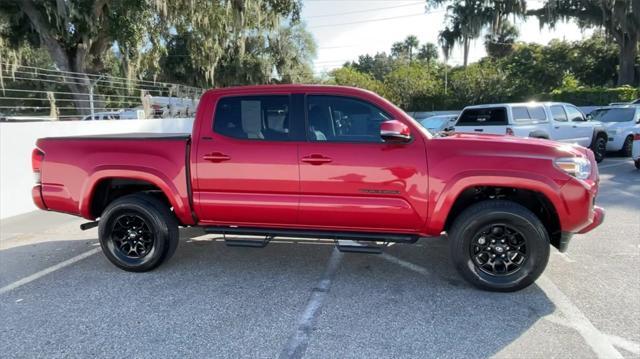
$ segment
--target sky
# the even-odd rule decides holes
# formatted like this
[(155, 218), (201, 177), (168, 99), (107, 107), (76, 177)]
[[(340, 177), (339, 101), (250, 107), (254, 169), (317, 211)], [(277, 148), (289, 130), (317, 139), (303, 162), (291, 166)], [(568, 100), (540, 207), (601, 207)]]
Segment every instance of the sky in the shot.
[[(409, 35), (416, 35), (421, 43), (430, 42), (437, 44), (438, 33), (445, 27), (445, 8), (425, 10), (426, 1), (410, 0), (303, 0), (302, 18), (317, 43), (317, 56), (314, 62), (314, 70), (318, 75), (340, 66), (347, 61), (356, 60), (359, 55), (368, 53), (372, 55), (378, 52), (389, 52), (393, 42), (404, 40)], [(560, 23), (553, 29), (546, 28), (540, 29), (537, 18), (516, 19), (515, 23), (520, 31), (519, 41), (547, 44), (552, 39), (578, 40), (591, 35), (591, 31), (582, 31), (573, 23)], [(474, 62), (486, 55), (481, 37), (472, 42), (470, 50), (469, 61)], [(463, 61), (463, 53), (461, 48), (456, 46), (449, 61), (450, 65), (460, 65)], [(541, 0), (528, 0), (528, 8), (535, 8), (541, 6)]]

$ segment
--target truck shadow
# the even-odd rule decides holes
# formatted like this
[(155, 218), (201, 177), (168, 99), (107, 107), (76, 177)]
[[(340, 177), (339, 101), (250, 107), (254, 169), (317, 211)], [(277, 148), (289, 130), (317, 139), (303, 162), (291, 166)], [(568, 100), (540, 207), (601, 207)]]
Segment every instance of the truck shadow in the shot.
[[(144, 273), (127, 273), (111, 265), (100, 253), (0, 296), (3, 315), (2, 331), (11, 334), (3, 348), (4, 352), (29, 356), (45, 352), (53, 356), (82, 356), (88, 353), (106, 353), (110, 356), (133, 356), (142, 352), (161, 353), (165, 356), (211, 357), (216, 356), (245, 357), (276, 357), (297, 327), (297, 323), (321, 277), (334, 247), (326, 244), (307, 244), (275, 241), (263, 249), (228, 247), (213, 236), (205, 237), (197, 230), (181, 230), (182, 239), (175, 257), (155, 271)], [(516, 293), (489, 293), (472, 288), (461, 279), (449, 263), (446, 241), (434, 239), (412, 245), (399, 245), (388, 248), (383, 255), (343, 254), (339, 267), (313, 327), (309, 329), (309, 342), (305, 357), (486, 357), (499, 353), (535, 325), (551, 325), (540, 319), (554, 311), (555, 307), (536, 285)], [(10, 258), (13, 252), (24, 252), (25, 248), (15, 247), (1, 251), (4, 258)], [(52, 242), (43, 242), (32, 246), (50, 246)], [(143, 331), (144, 335), (130, 336), (135, 331)], [(98, 335), (108, 328), (109, 336)], [(47, 318), (47, 325), (39, 325), (43, 319)], [(56, 240), (55, 247), (65, 246)], [(91, 340), (93, 332), (100, 338)], [(19, 304), (15, 298), (25, 298)], [(128, 346), (118, 345), (127, 340)]]

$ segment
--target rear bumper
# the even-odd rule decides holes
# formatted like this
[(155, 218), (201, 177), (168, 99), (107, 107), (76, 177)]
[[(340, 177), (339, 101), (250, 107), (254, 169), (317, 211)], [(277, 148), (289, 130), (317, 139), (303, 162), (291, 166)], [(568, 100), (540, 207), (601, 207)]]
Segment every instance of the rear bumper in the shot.
[(594, 211), (592, 223), (578, 232), (579, 234), (583, 234), (588, 232), (594, 229), (600, 225), (604, 220), (605, 216), (605, 211), (602, 207), (594, 206), (593, 213)]
[(41, 185), (37, 185), (32, 188), (32, 198), (34, 203), (39, 209), (43, 210), (47, 210), (47, 208), (44, 203), (42, 196), (42, 187)]

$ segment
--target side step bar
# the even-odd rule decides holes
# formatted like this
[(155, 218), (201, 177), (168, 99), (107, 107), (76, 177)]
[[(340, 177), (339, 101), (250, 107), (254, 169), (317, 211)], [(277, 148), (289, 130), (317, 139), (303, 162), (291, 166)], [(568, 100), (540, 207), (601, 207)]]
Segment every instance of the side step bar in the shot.
[(268, 244), (273, 237), (271, 236), (266, 236), (261, 239), (256, 239), (234, 238), (228, 238), (223, 233), (225, 243), (227, 246), (234, 247), (243, 247), (264, 248)]
[(356, 253), (377, 254), (381, 254), (384, 248), (379, 246), (373, 245), (363, 244), (355, 241), (349, 240), (336, 240), (336, 245), (337, 249), (341, 252)]
[(403, 243), (414, 243), (418, 240), (419, 236), (412, 234), (378, 233), (354, 232), (344, 232), (317, 230), (289, 229), (260, 228), (254, 227), (240, 227), (218, 226), (204, 226), (204, 232), (211, 234), (223, 234), (250, 235), (274, 237), (320, 238), (325, 239), (363, 241)]

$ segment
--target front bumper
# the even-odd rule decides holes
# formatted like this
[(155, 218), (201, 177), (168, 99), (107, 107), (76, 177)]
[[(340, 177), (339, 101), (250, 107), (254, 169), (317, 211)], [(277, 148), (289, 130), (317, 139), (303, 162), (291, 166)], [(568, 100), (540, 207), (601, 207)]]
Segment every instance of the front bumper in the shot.
[(579, 234), (583, 234), (588, 232), (594, 229), (600, 225), (604, 220), (605, 216), (605, 211), (602, 207), (594, 206), (594, 210), (593, 208), (594, 214), (593, 219), (590, 225), (589, 225), (578, 232)]

